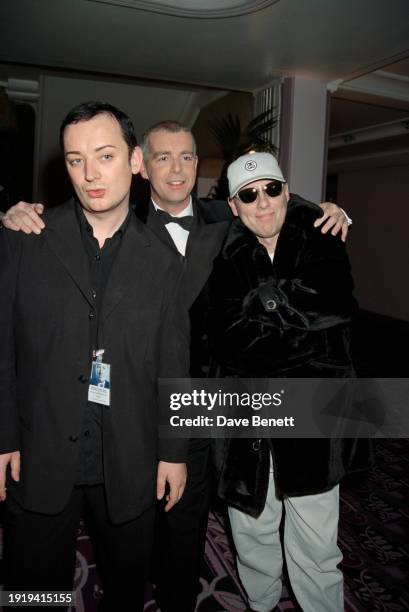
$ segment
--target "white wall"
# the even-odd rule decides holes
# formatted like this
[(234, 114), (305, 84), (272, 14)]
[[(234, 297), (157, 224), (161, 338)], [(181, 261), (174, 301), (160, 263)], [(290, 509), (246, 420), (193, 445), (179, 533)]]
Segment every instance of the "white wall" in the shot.
[(280, 164), (292, 192), (297, 193), (309, 200), (316, 202), (322, 201), (323, 185), (326, 173), (327, 137), (327, 129), (328, 99), (326, 83), (318, 80), (296, 77), (284, 80), (282, 96), (281, 130), (280, 145)]

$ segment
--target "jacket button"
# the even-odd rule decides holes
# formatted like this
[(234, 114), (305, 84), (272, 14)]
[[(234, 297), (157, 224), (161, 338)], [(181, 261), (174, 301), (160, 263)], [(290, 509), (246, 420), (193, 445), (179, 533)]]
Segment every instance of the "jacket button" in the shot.
[(252, 449), (257, 452), (258, 451), (260, 450), (261, 444), (261, 439), (257, 439), (259, 440), (254, 440), (252, 443)]
[(78, 436), (74, 435), (72, 435), (69, 437), (69, 441), (73, 442), (77, 442), (78, 440)]
[(95, 317), (95, 313), (92, 311), (90, 311), (89, 314), (89, 319), (91, 320)]
[(84, 384), (88, 382), (88, 378), (85, 375), (81, 374), (78, 378), (79, 382), (82, 382), (80, 383)]
[(277, 309), (277, 304), (275, 300), (273, 299), (268, 299), (266, 302), (266, 309), (269, 311), (273, 311)]

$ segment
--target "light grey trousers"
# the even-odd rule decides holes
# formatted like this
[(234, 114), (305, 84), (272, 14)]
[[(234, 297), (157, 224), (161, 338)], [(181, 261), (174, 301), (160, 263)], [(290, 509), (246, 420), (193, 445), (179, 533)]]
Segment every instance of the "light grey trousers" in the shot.
[(305, 612), (343, 612), (343, 576), (337, 565), (342, 561), (342, 554), (337, 545), (337, 540), (339, 513), (339, 485), (325, 493), (295, 497), (287, 497), (283, 501), (276, 498), (273, 473), (270, 477), (266, 505), (261, 515), (256, 519), (229, 506), (229, 516), (234, 540), (237, 551), (237, 561), (240, 578), (247, 593), (250, 607), (257, 612), (268, 612), (277, 605), (281, 597), (282, 551), (279, 530), (283, 506), (285, 510), (284, 539), (283, 544), (291, 586), (299, 604)]

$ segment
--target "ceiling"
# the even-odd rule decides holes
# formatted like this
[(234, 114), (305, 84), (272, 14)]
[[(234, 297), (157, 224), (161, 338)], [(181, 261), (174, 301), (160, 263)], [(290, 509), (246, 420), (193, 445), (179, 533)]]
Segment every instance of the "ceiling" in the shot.
[[(46, 74), (51, 78), (80, 79), (84, 86), (68, 92), (75, 100), (64, 98), (70, 106), (77, 99), (104, 98), (108, 87), (113, 102), (126, 110), (141, 131), (159, 119), (170, 116), (192, 126), (200, 111), (203, 138), (198, 139), (202, 156), (215, 156), (214, 146), (208, 128), (215, 113), (239, 113), (244, 109), (243, 94), (227, 92), (258, 92), (282, 76), (299, 76), (316, 78), (328, 83), (332, 92), (329, 137), (345, 134), (370, 126), (407, 119), (409, 115), (409, 0), (321, 0), (0, 0), (0, 80), (10, 93), (12, 79), (28, 80), (29, 87), (36, 86), (41, 74)], [(338, 164), (348, 156), (369, 156), (371, 143), (357, 143), (329, 153), (329, 162)], [(402, 152), (407, 157), (409, 133), (406, 129), (401, 135), (383, 139), (379, 146), (393, 154), (394, 161)], [(126, 96), (127, 105), (113, 95), (129, 85), (133, 93)], [(241, 98), (233, 105), (232, 96)]]
[[(11, 68), (37, 67), (51, 69), (62, 69), (106, 75), (154, 80), (253, 92), (268, 85), (275, 76), (304, 75), (329, 81), (354, 77), (408, 56), (409, 52), (409, 0), (321, 0), (269, 0), (248, 2), (244, 0), (192, 1), (99, 0), (0, 0), (0, 56), (3, 66), (0, 77), (8, 77)], [(206, 9), (217, 15), (222, 17), (206, 18)], [(230, 16), (236, 11), (239, 16)]]

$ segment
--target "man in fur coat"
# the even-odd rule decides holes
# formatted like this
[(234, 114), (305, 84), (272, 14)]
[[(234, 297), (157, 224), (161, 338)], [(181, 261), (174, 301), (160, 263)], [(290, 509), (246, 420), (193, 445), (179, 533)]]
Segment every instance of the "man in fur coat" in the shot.
[[(235, 217), (206, 287), (191, 312), (192, 317), (201, 316), (205, 299), (211, 348), (221, 377), (348, 377), (354, 375), (349, 353), (349, 320), (356, 306), (352, 293), (353, 286), (348, 260), (342, 240), (314, 231), (313, 223), (319, 212), (316, 206), (301, 199), (291, 200), (287, 184), (275, 158), (269, 152), (243, 155), (229, 166), (228, 173), (230, 197), (229, 203)], [(259, 612), (269, 612), (279, 603), (281, 591), (282, 553), (279, 530), (283, 507), (285, 511), (284, 549), (291, 584), (299, 603), (306, 612), (343, 612), (343, 576), (338, 568), (342, 555), (337, 545), (337, 532), (339, 515), (339, 482), (348, 471), (365, 465), (368, 451), (354, 441), (338, 439), (288, 439), (258, 440), (232, 439), (227, 447), (218, 490), (229, 505), (229, 515), (238, 557), (238, 569), (249, 600), (250, 609)]]

